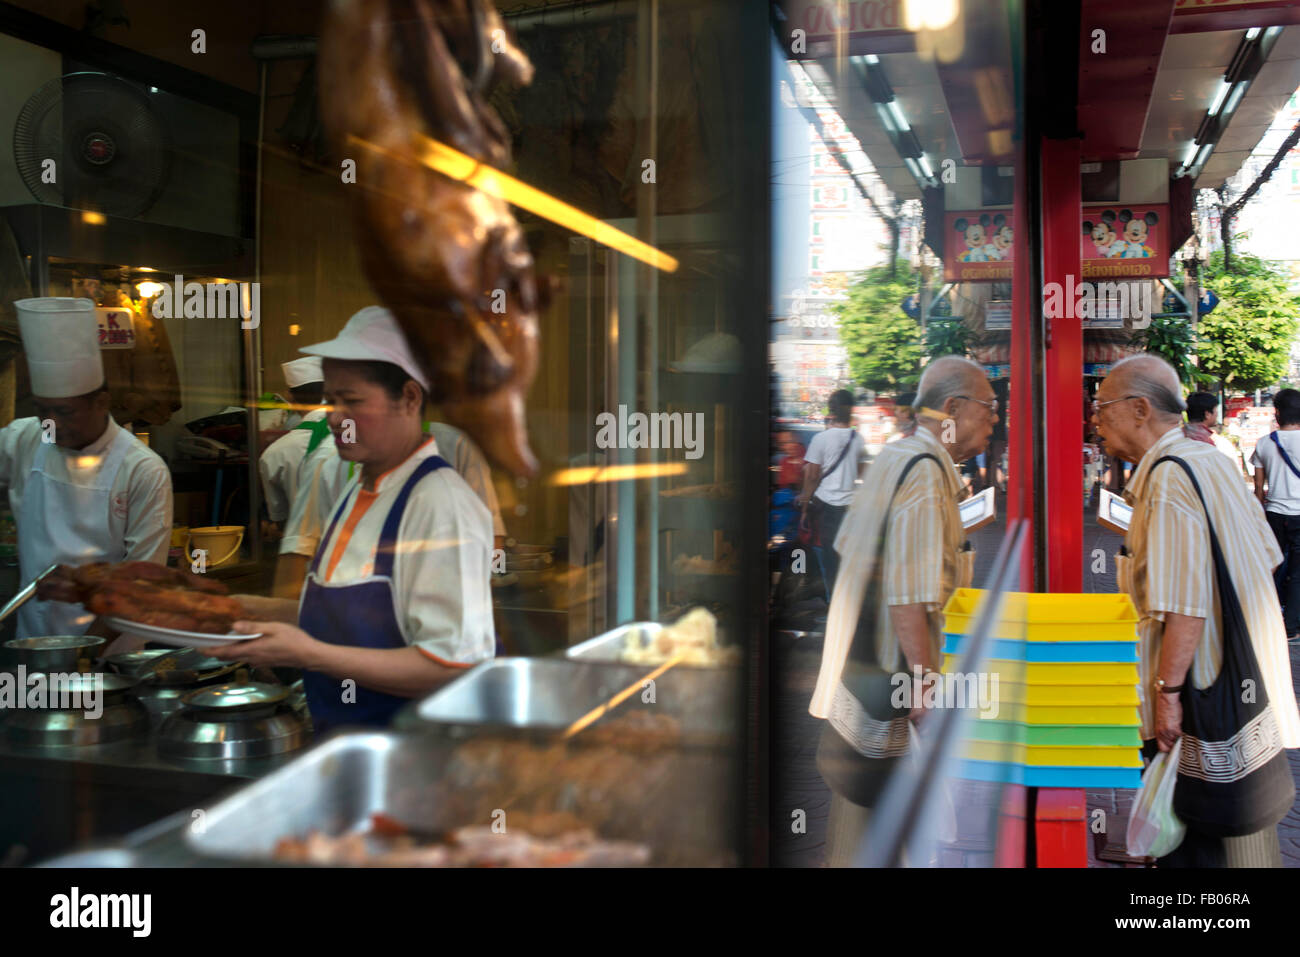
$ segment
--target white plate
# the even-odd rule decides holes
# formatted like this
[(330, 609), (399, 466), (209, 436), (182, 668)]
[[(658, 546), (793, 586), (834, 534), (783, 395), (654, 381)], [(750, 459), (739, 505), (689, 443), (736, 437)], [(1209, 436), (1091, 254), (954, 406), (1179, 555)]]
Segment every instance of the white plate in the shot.
[(181, 630), (149, 625), (107, 616), (104, 621), (113, 628), (155, 641), (179, 647), (201, 647), (235, 643), (261, 637), (262, 633), (252, 634), (231, 633), (224, 635)]

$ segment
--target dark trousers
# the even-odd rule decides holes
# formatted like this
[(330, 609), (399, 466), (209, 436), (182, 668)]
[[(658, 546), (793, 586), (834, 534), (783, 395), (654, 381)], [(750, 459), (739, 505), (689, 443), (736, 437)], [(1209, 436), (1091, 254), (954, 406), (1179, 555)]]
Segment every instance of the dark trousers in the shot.
[(1266, 518), (1274, 533), (1283, 556), (1282, 562), (1273, 573), (1279, 601), (1283, 609), (1286, 633), (1288, 637), (1296, 635), (1300, 630), (1300, 516), (1285, 515), (1266, 511)]
[(830, 602), (839, 566), (839, 557), (834, 547), (834, 542), (847, 510), (847, 506), (836, 506), (822, 503), (819, 518), (819, 540), (822, 558), (823, 574), (825, 580), (827, 601)]

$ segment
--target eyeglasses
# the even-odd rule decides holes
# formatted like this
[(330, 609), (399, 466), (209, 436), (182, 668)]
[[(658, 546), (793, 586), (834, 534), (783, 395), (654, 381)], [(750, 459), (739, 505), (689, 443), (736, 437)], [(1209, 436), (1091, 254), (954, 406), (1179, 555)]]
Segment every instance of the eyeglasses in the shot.
[(1094, 415), (1099, 414), (1100, 410), (1105, 406), (1119, 402), (1142, 397), (1134, 394), (1130, 394), (1119, 398), (1102, 402), (1092, 401), (1091, 405), (1092, 411)]
[(999, 405), (998, 399), (986, 400), (976, 399), (967, 395), (958, 395), (953, 398), (963, 399), (976, 402), (984, 406), (988, 409), (991, 416), (997, 416)]

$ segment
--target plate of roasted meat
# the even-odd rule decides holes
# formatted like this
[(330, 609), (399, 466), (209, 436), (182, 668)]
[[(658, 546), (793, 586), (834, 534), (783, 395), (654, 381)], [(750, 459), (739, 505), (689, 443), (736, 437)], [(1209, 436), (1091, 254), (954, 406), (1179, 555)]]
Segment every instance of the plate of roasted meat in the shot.
[(246, 640), (260, 636), (232, 632), (233, 622), (247, 617), (246, 611), (221, 582), (182, 570), (139, 561), (120, 563), (94, 563), (78, 566), (61, 565), (38, 584), (37, 599), (81, 604), (91, 612), (104, 618), (111, 627), (159, 642), (182, 647), (198, 647)]

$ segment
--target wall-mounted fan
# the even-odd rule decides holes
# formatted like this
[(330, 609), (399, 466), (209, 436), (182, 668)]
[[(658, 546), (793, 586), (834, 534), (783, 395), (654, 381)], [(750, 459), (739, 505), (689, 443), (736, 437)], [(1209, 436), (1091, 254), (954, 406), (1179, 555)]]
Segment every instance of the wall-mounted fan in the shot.
[[(149, 102), (148, 95), (120, 78), (100, 72), (73, 73), (50, 81), (27, 100), (15, 123), (14, 148), (17, 167), (28, 189), (39, 202), (95, 211), (124, 218), (138, 217), (156, 201), (166, 184), (172, 158), (166, 129)], [(54, 182), (46, 182), (46, 159), (54, 159)]]

